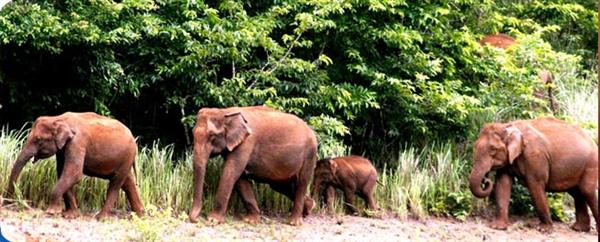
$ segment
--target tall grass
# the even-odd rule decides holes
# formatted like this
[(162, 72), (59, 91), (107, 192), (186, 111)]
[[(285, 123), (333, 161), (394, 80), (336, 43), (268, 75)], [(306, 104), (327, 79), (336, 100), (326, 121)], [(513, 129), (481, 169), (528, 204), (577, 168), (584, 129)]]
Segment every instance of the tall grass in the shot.
[(597, 69), (580, 75), (576, 71), (572, 70), (573, 71), (566, 71), (557, 75), (555, 79), (557, 93), (556, 97), (560, 108), (561, 115), (572, 122), (582, 127), (593, 137), (597, 140), (598, 108), (598, 88)]

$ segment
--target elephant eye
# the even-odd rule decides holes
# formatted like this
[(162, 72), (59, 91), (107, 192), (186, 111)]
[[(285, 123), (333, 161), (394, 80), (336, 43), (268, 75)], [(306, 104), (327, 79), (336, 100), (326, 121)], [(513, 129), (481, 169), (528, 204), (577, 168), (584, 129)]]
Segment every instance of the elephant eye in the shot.
[(490, 146), (490, 155), (494, 156), (497, 152), (497, 148), (493, 146)]

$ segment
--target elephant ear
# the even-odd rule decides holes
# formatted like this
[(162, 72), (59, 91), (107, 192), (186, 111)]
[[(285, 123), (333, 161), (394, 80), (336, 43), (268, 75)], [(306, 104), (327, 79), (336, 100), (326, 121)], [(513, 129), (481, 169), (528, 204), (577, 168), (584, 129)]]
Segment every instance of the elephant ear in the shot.
[(505, 130), (506, 135), (504, 140), (506, 144), (508, 153), (508, 159), (510, 164), (512, 164), (517, 157), (523, 152), (523, 135), (521, 131), (516, 127), (512, 125), (509, 125)]
[(338, 166), (337, 162), (333, 159), (330, 159), (328, 160), (329, 164), (332, 174), (334, 174), (335, 175), (337, 171)]
[(233, 113), (225, 114), (225, 137), (227, 149), (231, 151), (236, 148), (239, 144), (243, 142), (247, 136), (251, 134), (251, 130), (247, 123), (246, 119), (244, 117), (241, 112), (237, 112)]
[(67, 124), (61, 121), (57, 121), (53, 123), (56, 128), (53, 135), (54, 135), (54, 140), (56, 145), (58, 149), (62, 149), (66, 144), (69, 140), (73, 138), (75, 134), (75, 131), (70, 128)]

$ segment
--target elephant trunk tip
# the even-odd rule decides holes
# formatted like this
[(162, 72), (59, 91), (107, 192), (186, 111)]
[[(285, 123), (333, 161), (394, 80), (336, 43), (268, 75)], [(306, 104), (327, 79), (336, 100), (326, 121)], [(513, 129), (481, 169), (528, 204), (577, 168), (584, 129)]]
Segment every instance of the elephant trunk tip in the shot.
[(494, 186), (493, 181), (490, 179), (484, 176), (485, 177), (471, 177), (470, 182), (470, 189), (474, 196), (478, 198), (484, 198), (490, 195)]
[(6, 191), (7, 197), (12, 197), (14, 192), (14, 191), (18, 178), (20, 174), (27, 162), (31, 160), (31, 158), (35, 156), (37, 152), (37, 150), (32, 148), (24, 148), (19, 155), (16, 160), (11, 171), (7, 189)]

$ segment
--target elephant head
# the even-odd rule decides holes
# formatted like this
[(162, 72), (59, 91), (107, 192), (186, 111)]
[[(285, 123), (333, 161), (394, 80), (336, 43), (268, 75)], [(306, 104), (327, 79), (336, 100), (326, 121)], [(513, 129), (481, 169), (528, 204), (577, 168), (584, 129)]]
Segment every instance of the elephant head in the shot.
[(523, 140), (523, 133), (517, 127), (512, 124), (507, 124), (493, 123), (491, 124), (486, 124), (482, 129), (474, 146), (474, 163), (469, 178), (470, 190), (476, 197), (481, 198), (488, 196), (491, 192), (493, 188), (493, 182), (487, 176), (489, 172), (503, 167), (512, 164), (516, 158), (522, 154), (524, 145)]
[(337, 176), (338, 166), (337, 162), (333, 159), (329, 158), (323, 158), (325, 159), (318, 160), (315, 168), (314, 175), (314, 180), (313, 185), (310, 193), (314, 196), (320, 186), (323, 182), (328, 183), (333, 183), (338, 180)]
[(14, 190), (14, 185), (26, 163), (33, 157), (33, 163), (37, 162), (37, 160), (47, 158), (55, 154), (60, 150), (62, 150), (75, 134), (74, 130), (70, 128), (68, 124), (61, 120), (58, 120), (47, 117), (39, 117), (34, 123), (26, 142), (16, 160), (10, 175), (7, 192), (8, 196), (11, 196)]
[(247, 121), (241, 112), (230, 112), (220, 109), (212, 109), (204, 108), (199, 111), (197, 117), (196, 124), (193, 130), (194, 140), (193, 156), (194, 174), (194, 185), (193, 204), (189, 216), (191, 221), (195, 221), (201, 210), (204, 181), (207, 161), (211, 156), (234, 151), (252, 132), (250, 128), (247, 124)]

